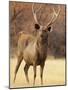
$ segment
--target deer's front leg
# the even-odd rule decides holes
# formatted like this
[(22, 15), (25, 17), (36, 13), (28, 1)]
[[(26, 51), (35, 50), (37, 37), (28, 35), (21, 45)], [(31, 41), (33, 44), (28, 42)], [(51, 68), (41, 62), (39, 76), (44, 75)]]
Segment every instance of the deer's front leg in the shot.
[(27, 64), (25, 64), (24, 70), (27, 82), (29, 83), (28, 72), (28, 70), (30, 66)]
[(44, 64), (41, 64), (40, 67), (40, 72), (41, 84), (43, 84), (43, 74)]
[(34, 80), (33, 85), (35, 85), (36, 73), (36, 65), (33, 66), (34, 74)]

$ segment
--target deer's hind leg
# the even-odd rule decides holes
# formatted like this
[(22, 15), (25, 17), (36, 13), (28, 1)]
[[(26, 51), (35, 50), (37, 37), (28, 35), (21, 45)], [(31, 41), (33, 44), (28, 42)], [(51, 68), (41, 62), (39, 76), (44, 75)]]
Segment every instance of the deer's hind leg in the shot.
[(23, 56), (21, 52), (18, 56), (17, 64), (15, 70), (14, 82), (15, 82), (17, 73), (21, 63), (23, 59)]
[(28, 72), (28, 70), (30, 66), (31, 65), (25, 64), (24, 70), (27, 82), (29, 83)]

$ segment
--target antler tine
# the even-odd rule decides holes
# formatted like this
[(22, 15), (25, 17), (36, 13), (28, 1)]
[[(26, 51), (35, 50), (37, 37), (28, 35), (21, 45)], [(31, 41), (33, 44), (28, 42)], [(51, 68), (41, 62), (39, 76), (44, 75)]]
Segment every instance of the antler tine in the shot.
[(34, 7), (34, 2), (32, 5), (32, 12), (36, 23), (40, 25), (37, 19), (37, 17), (36, 13), (39, 12), (39, 11), (41, 7), (37, 10), (35, 12)]
[(60, 12), (60, 6), (57, 14), (54, 9), (53, 7), (53, 10), (55, 15), (57, 18)]
[(48, 24), (47, 24), (46, 28), (50, 25), (54, 23), (56, 20), (60, 12), (60, 6), (58, 12), (59, 13), (56, 13), (54, 7), (53, 10), (53, 14), (52, 18)]
[(37, 17), (35, 12), (34, 9), (34, 2), (32, 5), (32, 12), (36, 23), (38, 23)]
[(36, 11), (36, 13), (39, 12), (40, 8), (41, 10), (41, 5)]

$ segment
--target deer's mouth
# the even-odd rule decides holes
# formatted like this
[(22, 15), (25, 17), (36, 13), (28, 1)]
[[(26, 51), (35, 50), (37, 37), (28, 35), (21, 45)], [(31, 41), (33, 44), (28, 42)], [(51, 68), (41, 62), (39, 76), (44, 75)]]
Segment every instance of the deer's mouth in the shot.
[(40, 39), (42, 42), (46, 42), (48, 38), (49, 37), (43, 37), (45, 36), (41, 37)]

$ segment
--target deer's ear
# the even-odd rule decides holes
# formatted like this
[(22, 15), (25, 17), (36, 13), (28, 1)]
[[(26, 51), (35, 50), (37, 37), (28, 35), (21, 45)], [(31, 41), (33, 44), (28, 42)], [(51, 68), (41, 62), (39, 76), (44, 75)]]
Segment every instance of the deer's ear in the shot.
[(51, 27), (48, 27), (48, 31), (50, 32), (51, 31)]
[(40, 28), (39, 24), (35, 24), (35, 29), (40, 29)]

